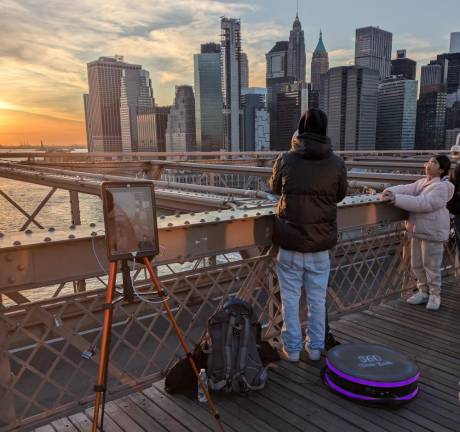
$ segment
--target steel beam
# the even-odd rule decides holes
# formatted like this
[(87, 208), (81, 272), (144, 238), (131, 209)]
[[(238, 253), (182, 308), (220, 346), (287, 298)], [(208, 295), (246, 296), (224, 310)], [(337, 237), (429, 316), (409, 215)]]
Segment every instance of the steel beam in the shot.
[[(105, 244), (102, 225), (93, 224), (93, 226), (83, 226), (50, 232), (36, 231), (32, 233), (11, 233), (0, 237), (0, 264), (7, 270), (0, 273), (0, 294), (104, 275), (95, 257), (93, 247), (103, 267), (107, 268)], [(185, 262), (229, 252), (269, 246), (271, 242), (274, 206), (261, 206), (247, 208), (163, 217), (158, 220), (160, 248), (161, 252), (156, 261), (157, 265), (176, 262)], [(402, 220), (407, 216), (404, 212), (387, 203), (383, 203), (375, 196), (348, 197), (338, 207), (338, 223), (340, 231), (369, 224), (386, 223)]]

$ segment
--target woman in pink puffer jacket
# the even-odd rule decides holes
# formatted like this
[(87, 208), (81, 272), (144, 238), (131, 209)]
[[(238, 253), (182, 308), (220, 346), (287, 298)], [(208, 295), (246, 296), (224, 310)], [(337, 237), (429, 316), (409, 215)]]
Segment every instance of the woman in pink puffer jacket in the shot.
[(441, 267), (444, 249), (444, 242), (449, 238), (450, 224), (450, 216), (445, 204), (453, 197), (454, 187), (447, 177), (450, 167), (450, 161), (448, 157), (443, 155), (438, 155), (431, 158), (425, 165), (426, 177), (411, 184), (392, 187), (385, 190), (382, 195), (382, 199), (391, 201), (396, 206), (409, 212), (409, 217), (407, 225), (408, 234), (411, 239), (411, 263), (412, 269), (417, 279), (417, 292), (406, 300), (411, 304), (422, 304), (427, 303), (426, 308), (430, 310), (438, 310), (441, 302)]

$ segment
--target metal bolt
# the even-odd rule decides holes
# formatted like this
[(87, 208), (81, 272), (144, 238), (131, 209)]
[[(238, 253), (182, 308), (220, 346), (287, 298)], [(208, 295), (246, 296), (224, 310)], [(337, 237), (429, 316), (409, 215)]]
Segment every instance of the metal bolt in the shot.
[(160, 219), (165, 219), (165, 217), (166, 216), (162, 215), (161, 214)]
[(71, 234), (67, 237), (70, 239), (75, 239), (75, 235)]
[(25, 234), (29, 235), (32, 234), (32, 230), (31, 229), (27, 229), (25, 232)]
[(176, 213), (175, 216), (177, 218), (178, 218), (182, 215), (180, 213)]
[(185, 221), (184, 223), (185, 225), (189, 225), (191, 223), (189, 221)]
[(47, 230), (50, 232), (54, 232), (55, 230), (55, 228), (53, 227), (51, 227)]
[(92, 231), (90, 235), (94, 237), (97, 236), (97, 232), (93, 231)]
[(45, 236), (44, 241), (47, 242), (51, 241), (51, 238), (50, 237), (46, 237)]
[(236, 216), (232, 215), (231, 214), (230, 219), (235, 219), (235, 217)]
[(90, 223), (90, 225), (89, 226), (93, 228), (97, 226), (96, 225), (95, 223)]
[(258, 212), (257, 211), (256, 216), (260, 216), (261, 214), (262, 213)]
[(193, 212), (189, 214), (192, 216), (194, 216), (196, 214)]
[(22, 264), (19, 264), (17, 267), (17, 268), (19, 271), (23, 271), (25, 268), (26, 267)]
[(75, 229), (75, 225), (73, 224), (72, 223), (69, 227), (69, 229), (74, 230)]
[(18, 246), (21, 245), (21, 242), (18, 240), (14, 241), (13, 244), (14, 246)]
[(169, 224), (168, 222), (168, 227), (172, 227), (173, 225), (174, 224), (170, 222)]
[(220, 221), (220, 218), (218, 217), (215, 218), (216, 221)]
[(206, 220), (204, 219), (200, 219), (201, 224), (202, 223), (206, 222)]

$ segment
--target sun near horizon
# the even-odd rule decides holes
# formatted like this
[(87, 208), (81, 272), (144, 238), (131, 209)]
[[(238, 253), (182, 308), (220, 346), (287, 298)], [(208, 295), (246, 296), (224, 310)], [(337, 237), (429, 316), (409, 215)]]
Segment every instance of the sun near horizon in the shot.
[(15, 106), (4, 101), (0, 101), (0, 147), (13, 146), (36, 146), (42, 143), (46, 146), (68, 146), (73, 145), (82, 146), (86, 146), (86, 137), (84, 121), (70, 120), (47, 115), (36, 114), (17, 110)]

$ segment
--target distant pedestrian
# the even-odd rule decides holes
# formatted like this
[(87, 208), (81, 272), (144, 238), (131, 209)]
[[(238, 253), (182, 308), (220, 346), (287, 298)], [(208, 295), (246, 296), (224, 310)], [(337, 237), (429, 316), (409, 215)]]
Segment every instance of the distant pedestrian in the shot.
[(409, 212), (409, 217), (407, 225), (407, 230), (411, 240), (411, 266), (417, 280), (417, 292), (406, 300), (411, 304), (422, 304), (427, 303), (426, 308), (430, 310), (438, 310), (441, 302), (441, 267), (444, 250), (444, 242), (448, 240), (450, 229), (450, 216), (446, 206), (454, 193), (454, 187), (447, 176), (449, 172), (451, 163), (449, 158), (444, 155), (435, 155), (425, 165), (426, 177), (410, 184), (391, 187), (385, 190), (382, 195), (383, 200), (389, 200), (396, 206)]
[(293, 138), (290, 151), (283, 153), (274, 163), (270, 186), (273, 193), (280, 196), (275, 219), (273, 241), (279, 247), (276, 270), (280, 287), (284, 323), (282, 333), (284, 347), (281, 352), (282, 356), (289, 361), (295, 362), (299, 360), (303, 345), (299, 314), (299, 305), (302, 289), (306, 294), (309, 316), (305, 348), (311, 360), (319, 360), (325, 345), (326, 294), (330, 268), (329, 250), (337, 244), (337, 204), (345, 197), (347, 189), (347, 176), (344, 160), (333, 153), (330, 139), (326, 136), (327, 122), (327, 115), (319, 109), (311, 109), (302, 115), (298, 128), (298, 134)]

